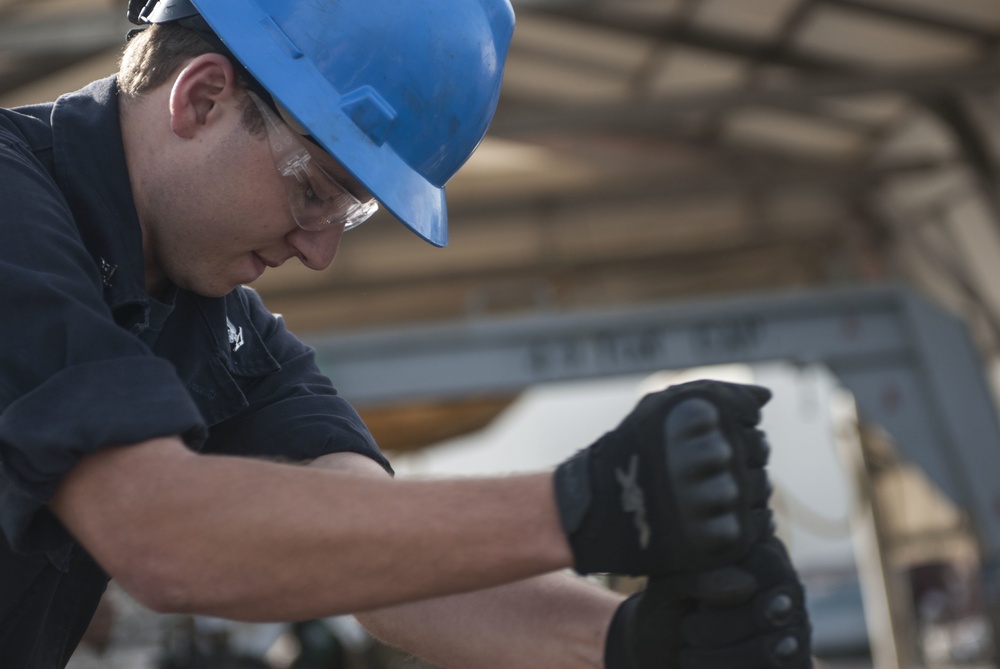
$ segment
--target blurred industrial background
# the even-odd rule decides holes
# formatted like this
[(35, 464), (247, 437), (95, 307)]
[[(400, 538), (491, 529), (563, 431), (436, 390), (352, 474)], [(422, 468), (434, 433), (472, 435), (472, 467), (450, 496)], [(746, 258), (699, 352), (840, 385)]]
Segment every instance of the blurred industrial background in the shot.
[[(819, 653), (830, 662), (892, 667), (996, 664), (993, 640), (1000, 594), (1000, 497), (988, 475), (1000, 456), (995, 396), (1000, 352), (1000, 2), (996, 0), (513, 0), (518, 20), (496, 120), (479, 150), (449, 186), (451, 242), (447, 250), (431, 249), (383, 212), (346, 237), (334, 266), (320, 274), (295, 265), (270, 271), (254, 287), (292, 329), (317, 346), (322, 362), (405, 474), (525, 468), (557, 461), (542, 445), (557, 441), (565, 454), (614, 424), (659, 370), (746, 362), (753, 366), (704, 371), (771, 384), (778, 392), (765, 417), (775, 448), (776, 508), (809, 587)], [(418, 666), (368, 643), (345, 619), (298, 627), (240, 630), (212, 621), (152, 616), (112, 589), (107, 615), (74, 667), (314, 666), (351, 667)], [(0, 106), (45, 101), (113, 72), (128, 25), (121, 0), (0, 0)], [(270, 663), (224, 664), (220, 657), (238, 646)]]

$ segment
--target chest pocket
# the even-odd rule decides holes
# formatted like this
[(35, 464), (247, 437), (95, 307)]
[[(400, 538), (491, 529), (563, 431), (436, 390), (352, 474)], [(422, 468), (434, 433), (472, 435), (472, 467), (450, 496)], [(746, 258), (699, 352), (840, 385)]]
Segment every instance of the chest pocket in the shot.
[(174, 309), (157, 342), (155, 352), (171, 361), (201, 412), (207, 426), (214, 426), (249, 407), (244, 387), (260, 377), (279, 370), (280, 366), (267, 349), (238, 296), (221, 299), (202, 298), (186, 293), (179, 293)]

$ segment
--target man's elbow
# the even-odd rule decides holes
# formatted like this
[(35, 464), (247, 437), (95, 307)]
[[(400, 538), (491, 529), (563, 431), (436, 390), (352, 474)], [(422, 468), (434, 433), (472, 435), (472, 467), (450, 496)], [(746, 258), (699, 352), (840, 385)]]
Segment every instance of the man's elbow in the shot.
[(200, 613), (204, 605), (200, 600), (205, 593), (198, 593), (198, 589), (194, 585), (194, 580), (168, 553), (155, 555), (138, 553), (120, 560), (109, 569), (109, 573), (129, 595), (146, 608), (161, 614), (185, 614)]
[(120, 583), (130, 594), (143, 604), (157, 611), (179, 612), (194, 605), (195, 590), (190, 579), (193, 559), (183, 551), (183, 527), (188, 519), (179, 519), (163, 512), (174, 505), (177, 483), (196, 462), (198, 456), (188, 451), (177, 438), (164, 438), (133, 445), (107, 449), (85, 458), (64, 478), (50, 504), (53, 512), (110, 576)]

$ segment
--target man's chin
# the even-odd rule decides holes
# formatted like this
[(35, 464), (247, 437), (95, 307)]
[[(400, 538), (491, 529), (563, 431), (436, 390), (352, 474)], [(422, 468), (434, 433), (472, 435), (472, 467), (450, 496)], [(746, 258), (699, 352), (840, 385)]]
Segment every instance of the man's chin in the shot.
[(231, 283), (218, 281), (220, 282), (193, 282), (189, 285), (179, 285), (179, 287), (190, 292), (206, 298), (219, 298), (229, 294), (238, 287), (245, 284), (241, 282)]

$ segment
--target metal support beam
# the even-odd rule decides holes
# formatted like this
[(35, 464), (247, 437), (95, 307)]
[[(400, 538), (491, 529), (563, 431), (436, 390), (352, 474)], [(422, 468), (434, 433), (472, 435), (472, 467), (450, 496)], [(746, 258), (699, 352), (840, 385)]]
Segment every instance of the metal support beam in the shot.
[(931, 110), (951, 129), (967, 162), (977, 178), (978, 184), (992, 211), (994, 224), (1000, 231), (1000, 167), (989, 148), (989, 142), (971, 111), (967, 102), (957, 95), (925, 98), (924, 103)]
[(762, 42), (734, 34), (695, 28), (674, 19), (665, 24), (638, 21), (599, 11), (599, 7), (577, 2), (549, 4), (531, 9), (537, 14), (574, 22), (590, 27), (625, 33), (637, 37), (645, 37), (668, 44), (676, 44), (774, 65), (796, 68), (815, 73), (853, 72), (855, 68), (848, 64), (806, 54), (786, 52), (780, 44)]
[[(542, 208), (548, 211), (580, 211), (597, 205), (618, 202), (625, 206), (639, 202), (666, 202), (698, 198), (719, 197), (752, 192), (759, 196), (769, 196), (796, 190), (814, 189), (837, 193), (859, 193), (894, 177), (929, 175), (954, 167), (958, 164), (948, 159), (920, 159), (868, 166), (849, 163), (839, 166), (783, 156), (768, 160), (759, 152), (751, 154), (723, 148), (704, 147), (714, 161), (723, 164), (716, 170), (703, 169), (700, 175), (693, 168), (689, 174), (679, 174), (676, 169), (635, 171), (620, 170), (602, 177), (602, 188), (596, 189), (589, 184), (572, 184), (543, 191), (524, 189), (517, 193), (501, 192), (491, 195), (484, 190), (467, 199), (458, 190), (448, 205), (454, 219), (522, 212), (529, 214)], [(741, 160), (751, 168), (740, 168)]]
[(865, 0), (819, 0), (825, 4), (884, 18), (913, 26), (945, 32), (962, 37), (976, 39), (988, 44), (994, 44), (1000, 41), (1000, 32), (985, 26), (949, 18), (944, 12), (931, 12), (919, 10), (915, 7), (906, 7), (881, 3), (875, 5)]
[(967, 67), (816, 78), (801, 82), (794, 86), (777, 89), (742, 90), (684, 95), (670, 95), (655, 100), (608, 104), (577, 105), (572, 108), (550, 108), (543, 111), (512, 113), (498, 116), (490, 130), (499, 135), (522, 135), (526, 133), (609, 129), (656, 129), (669, 120), (694, 114), (713, 113), (754, 106), (788, 106), (800, 101), (871, 93), (900, 92), (920, 97), (965, 91), (994, 90), (1000, 77), (1000, 63)]

